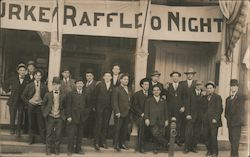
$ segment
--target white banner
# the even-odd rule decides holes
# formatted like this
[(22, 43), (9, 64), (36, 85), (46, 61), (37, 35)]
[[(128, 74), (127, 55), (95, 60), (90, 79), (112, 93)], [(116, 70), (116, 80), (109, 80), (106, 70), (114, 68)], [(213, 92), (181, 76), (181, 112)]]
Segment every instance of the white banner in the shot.
[[(64, 10), (64, 17), (58, 17), (63, 19), (63, 24), (62, 29), (64, 34), (90, 35), (97, 36), (124, 37), (131, 38), (136, 38), (142, 34), (140, 34), (144, 24), (146, 8), (146, 1), (141, 2), (101, 1), (77, 1), (65, 0), (64, 8), (58, 8)], [(192, 7), (163, 6), (161, 5), (151, 5), (150, 17), (148, 21), (149, 27), (149, 32), (146, 33), (149, 39), (156, 40), (198, 41), (215, 42), (220, 42), (221, 38), (222, 21), (222, 17), (218, 6)], [(57, 21), (57, 9), (53, 0), (2, 0), (0, 8), (0, 24), (1, 28), (38, 31), (51, 31), (51, 23)]]

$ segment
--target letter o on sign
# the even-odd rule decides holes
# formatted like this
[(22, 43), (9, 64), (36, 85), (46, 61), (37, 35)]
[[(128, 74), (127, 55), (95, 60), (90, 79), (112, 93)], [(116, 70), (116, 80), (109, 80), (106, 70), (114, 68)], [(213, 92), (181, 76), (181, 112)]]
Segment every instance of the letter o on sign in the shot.
[(157, 30), (161, 29), (161, 21), (160, 17), (156, 16), (152, 16), (151, 21), (151, 27), (153, 30)]

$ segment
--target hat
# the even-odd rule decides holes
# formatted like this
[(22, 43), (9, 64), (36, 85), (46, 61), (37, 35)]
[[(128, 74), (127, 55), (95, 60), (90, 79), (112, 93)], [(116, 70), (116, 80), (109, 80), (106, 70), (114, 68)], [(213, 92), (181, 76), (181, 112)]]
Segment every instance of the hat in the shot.
[(82, 77), (78, 77), (75, 81), (75, 83), (82, 81), (83, 83), (83, 78)]
[(26, 65), (22, 63), (20, 63), (19, 65), (18, 63), (17, 70), (18, 70), (23, 67), (24, 68), (26, 69)]
[(231, 79), (230, 82), (230, 86), (239, 86), (239, 83), (237, 79)]
[(156, 70), (152, 72), (150, 76), (160, 75), (159, 76), (162, 74), (158, 71)]
[(142, 88), (142, 84), (145, 82), (149, 82), (149, 79), (147, 78), (143, 78), (142, 80), (141, 78), (140, 85)]
[(176, 71), (172, 71), (174, 72), (170, 73), (170, 77), (172, 77), (173, 74), (178, 74), (179, 76), (180, 77), (181, 77), (181, 73)]
[(196, 85), (202, 85), (203, 83), (203, 81), (201, 81), (197, 80), (196, 83)]
[(208, 81), (205, 85), (206, 88), (208, 85), (212, 85), (215, 89), (216, 87), (216, 86), (214, 82), (212, 81)]
[(61, 82), (59, 77), (53, 77), (52, 84), (60, 84), (60, 82)]
[(185, 74), (195, 74), (196, 73), (193, 68), (189, 68), (186, 72), (183, 73)]
[(61, 72), (69, 71), (70, 73), (70, 69), (67, 67), (63, 67), (65, 68), (62, 68)]
[(35, 65), (35, 62), (31, 60), (27, 62), (27, 66), (32, 65), (36, 66)]

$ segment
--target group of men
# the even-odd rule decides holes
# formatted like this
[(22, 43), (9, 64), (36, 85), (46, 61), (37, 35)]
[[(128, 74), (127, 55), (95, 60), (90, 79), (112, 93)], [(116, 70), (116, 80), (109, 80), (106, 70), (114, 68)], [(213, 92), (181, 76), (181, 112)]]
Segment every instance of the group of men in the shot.
[[(24, 131), (28, 130), (31, 144), (35, 142), (35, 134), (39, 134), (41, 139), (46, 145), (46, 154), (49, 155), (53, 152), (59, 155), (62, 132), (66, 129), (68, 147), (67, 151), (69, 156), (75, 153), (85, 154), (82, 148), (82, 139), (84, 127), (88, 127), (85, 122), (94, 111), (95, 121), (89, 124), (93, 127), (94, 137), (94, 149), (99, 152), (102, 146), (106, 150), (108, 147), (106, 139), (108, 135), (110, 118), (113, 112), (115, 125), (113, 142), (115, 151), (119, 152), (123, 149), (129, 149), (126, 144), (129, 134), (129, 124), (132, 116), (137, 125), (138, 131), (136, 150), (144, 154), (145, 143), (151, 139), (154, 145), (152, 151), (156, 154), (161, 147), (167, 148), (170, 136), (170, 123), (173, 118), (176, 122), (176, 131), (177, 133), (175, 142), (180, 146), (184, 144), (184, 153), (197, 152), (197, 144), (200, 142), (205, 143), (207, 147), (207, 156), (217, 157), (218, 153), (218, 142), (217, 140), (218, 128), (222, 126), (221, 117), (223, 110), (221, 96), (215, 93), (216, 86), (212, 81), (205, 84), (201, 81), (192, 79), (196, 72), (190, 67), (185, 74), (188, 80), (180, 81), (181, 73), (177, 71), (173, 71), (170, 75), (172, 82), (165, 85), (159, 82), (160, 74), (157, 70), (151, 73), (149, 78), (143, 78), (140, 82), (141, 90), (133, 93), (130, 87), (130, 76), (126, 73), (121, 73), (119, 64), (114, 64), (111, 70), (103, 73), (102, 81), (95, 81), (93, 71), (87, 71), (85, 74), (86, 83), (81, 76), (74, 80), (70, 78), (70, 69), (62, 69), (62, 80), (58, 77), (54, 77), (52, 83), (52, 91), (48, 91), (46, 84), (42, 81), (43, 73), (41, 70), (35, 68), (35, 64), (32, 60), (27, 63), (27, 70), (25, 64), (19, 64), (17, 68), (17, 74), (10, 79), (5, 81), (2, 88), (7, 92), (12, 91), (8, 102), (10, 114), (10, 133), (21, 137), (21, 129), (24, 121)], [(239, 144), (241, 127), (244, 125), (244, 96), (238, 93), (239, 82), (233, 78), (230, 83), (231, 89), (231, 94), (226, 101), (225, 117), (226, 117), (229, 130), (229, 137), (231, 144), (231, 157), (237, 157)], [(15, 123), (16, 115), (18, 116), (17, 121), (17, 126), (15, 129)]]

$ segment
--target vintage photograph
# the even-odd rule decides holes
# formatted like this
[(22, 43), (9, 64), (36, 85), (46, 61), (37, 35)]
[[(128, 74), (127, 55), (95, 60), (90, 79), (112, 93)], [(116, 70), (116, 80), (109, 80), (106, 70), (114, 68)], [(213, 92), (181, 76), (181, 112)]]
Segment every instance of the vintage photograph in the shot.
[(66, 157), (70, 156), (107, 157), (149, 157), (153, 156), (164, 157), (250, 157), (249, 115), (250, 95), (250, 0), (244, 0), (0, 0), (0, 157), (38, 157), (55, 156)]

